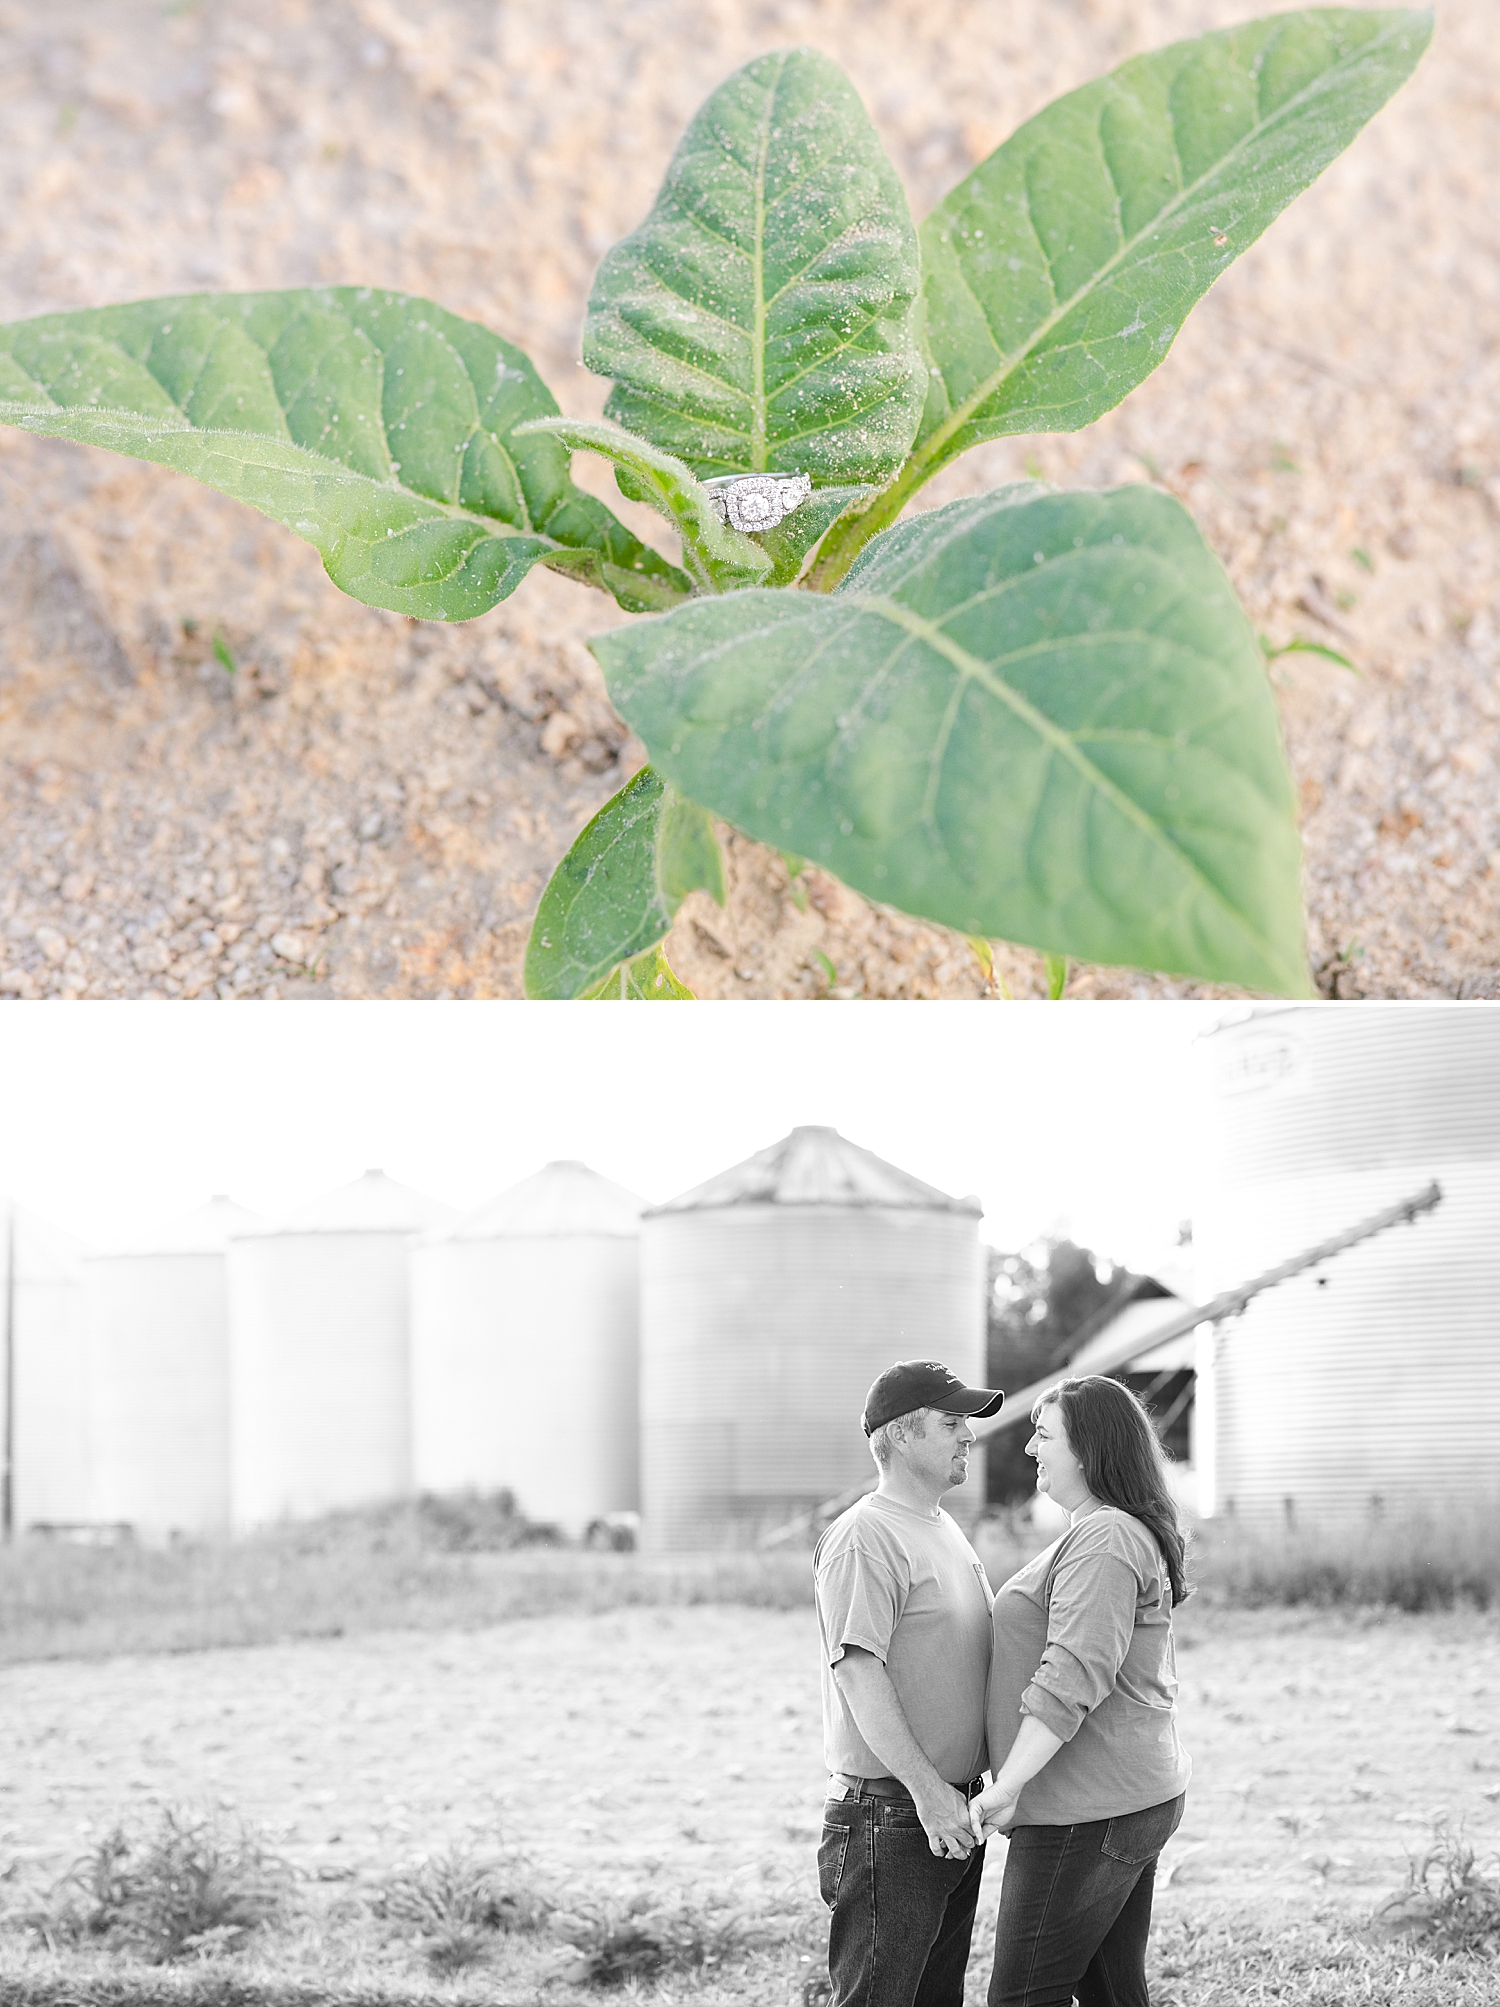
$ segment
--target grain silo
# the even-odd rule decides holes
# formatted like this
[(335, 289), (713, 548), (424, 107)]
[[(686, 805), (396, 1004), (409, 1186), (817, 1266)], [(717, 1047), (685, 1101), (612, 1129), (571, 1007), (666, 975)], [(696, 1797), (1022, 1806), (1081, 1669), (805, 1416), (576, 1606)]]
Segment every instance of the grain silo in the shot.
[(509, 1487), (525, 1515), (580, 1533), (595, 1517), (638, 1508), (639, 1221), (644, 1201), (577, 1162), (554, 1162), (477, 1211), (427, 1237), (412, 1252), (413, 1477), (419, 1490)]
[(220, 1195), (172, 1224), (127, 1245), (91, 1258), (84, 1266), (88, 1332), (89, 1448), (95, 1515), (131, 1527), (145, 1537), (225, 1531), (229, 1524), (230, 1480), (227, 1252), (230, 1236), (265, 1226), (261, 1216)]
[(0, 1464), (9, 1463), (8, 1532), (39, 1526), (79, 1526), (94, 1518), (87, 1448), (87, 1359), (82, 1277), (85, 1244), (13, 1201), (0, 1198), (0, 1443)]
[(231, 1238), (228, 1259), (230, 1317), (231, 1522), (242, 1527), (401, 1496), (411, 1489), (408, 1253), (415, 1236), (451, 1219), (454, 1210), (375, 1171), (298, 1209), (270, 1229)]
[[(939, 1358), (971, 1384), (981, 1384), (984, 1360), (984, 1266), (977, 1235), (979, 1201), (951, 1198), (822, 1127), (803, 1127), (771, 1148), (644, 1216), (642, 1247), (641, 1475), (644, 1541), (658, 1550), (741, 1544), (872, 1473), (859, 1418), (869, 1383), (898, 1358)], [(947, 1501), (962, 1512), (982, 1503), (981, 1459), (975, 1458), (969, 1485)]]
[(1204, 1509), (1290, 1524), (1353, 1518), (1497, 1493), (1500, 1394), (1500, 1012), (1484, 1006), (1394, 1006), (1265, 1010), (1203, 1039), (1204, 1187), (1193, 1217), (1199, 1301), (1415, 1193), (1436, 1177), (1441, 1204), (1255, 1299), (1243, 1315), (1199, 1336), (1197, 1450)]

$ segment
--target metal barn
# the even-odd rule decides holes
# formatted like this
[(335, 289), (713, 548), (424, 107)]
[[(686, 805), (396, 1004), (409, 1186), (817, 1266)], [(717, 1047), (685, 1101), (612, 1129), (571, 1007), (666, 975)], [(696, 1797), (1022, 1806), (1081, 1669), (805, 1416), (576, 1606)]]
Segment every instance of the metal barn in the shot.
[(87, 1360), (82, 1278), (85, 1243), (12, 1201), (0, 1197), (0, 1443), (0, 1462), (9, 1465), (8, 1531), (43, 1525), (80, 1525), (93, 1517), (88, 1455)]
[(1438, 1179), (1442, 1204), (1253, 1300), (1243, 1316), (1199, 1334), (1197, 1455), (1203, 1508), (1269, 1521), (1347, 1520), (1430, 1502), (1467, 1501), (1500, 1494), (1500, 1011), (1446, 1006), (1410, 1009), (1305, 1007), (1263, 1011), (1202, 1040), (1205, 1181), (1193, 1224), (1199, 1300)]
[(413, 1477), (419, 1490), (510, 1487), (523, 1513), (579, 1533), (596, 1517), (638, 1509), (639, 1262), (641, 1199), (577, 1162), (554, 1162), (483, 1207), (424, 1238), (411, 1252)]
[(221, 1195), (163, 1229), (127, 1246), (91, 1257), (84, 1265), (88, 1339), (88, 1443), (96, 1518), (131, 1526), (144, 1537), (225, 1532), (229, 1525), (230, 1475), (227, 1251), (231, 1234), (257, 1231), (266, 1221)]
[(455, 1210), (372, 1169), (351, 1184), (295, 1210), (273, 1228), (231, 1238), (228, 1255), (230, 1355), (231, 1524), (238, 1528), (401, 1496), (411, 1490), (408, 1254), (415, 1237), (452, 1219)]
[[(939, 1358), (972, 1383), (981, 1384), (984, 1360), (984, 1265), (978, 1240), (979, 1202), (939, 1192), (826, 1128), (808, 1127), (643, 1217), (641, 1423), (643, 1539), (653, 1549), (672, 1550), (744, 1543), (865, 1475), (872, 1467), (859, 1419), (868, 1384), (897, 1358)], [(975, 1458), (969, 1485), (949, 1503), (972, 1511), (982, 1502), (981, 1459)]]

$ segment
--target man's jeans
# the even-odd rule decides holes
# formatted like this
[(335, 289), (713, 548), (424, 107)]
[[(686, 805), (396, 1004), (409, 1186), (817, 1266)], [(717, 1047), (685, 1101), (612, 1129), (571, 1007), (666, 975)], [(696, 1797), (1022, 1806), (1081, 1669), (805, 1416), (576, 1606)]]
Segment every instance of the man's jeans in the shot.
[(976, 1847), (964, 1861), (934, 1857), (911, 1797), (868, 1796), (862, 1792), (827, 1801), (819, 1853), (820, 1892), (830, 1908), (829, 1969), (833, 1990), (831, 2007), (962, 2007), (965, 1972), (983, 1865), (984, 1847)]
[(1183, 1795), (1155, 1806), (1110, 1820), (1065, 1826), (1020, 1826), (1011, 1830), (997, 1925), (995, 1962), (987, 2007), (1070, 2007), (1076, 1996), (1079, 2007), (1149, 2007), (1144, 1962), (1151, 1915), (1156, 1859), (1183, 1816)]

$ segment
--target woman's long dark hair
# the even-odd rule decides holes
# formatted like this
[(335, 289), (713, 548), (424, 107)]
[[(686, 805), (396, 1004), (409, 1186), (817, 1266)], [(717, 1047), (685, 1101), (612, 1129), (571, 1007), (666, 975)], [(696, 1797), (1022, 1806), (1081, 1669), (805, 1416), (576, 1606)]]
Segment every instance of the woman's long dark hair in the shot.
[(1094, 1375), (1066, 1379), (1044, 1396), (1033, 1411), (1033, 1422), (1045, 1405), (1058, 1405), (1067, 1441), (1093, 1498), (1138, 1518), (1153, 1533), (1166, 1563), (1174, 1608), (1192, 1593), (1186, 1577), (1184, 1535), (1167, 1479), (1165, 1454), (1145, 1408), (1135, 1394), (1115, 1379)]

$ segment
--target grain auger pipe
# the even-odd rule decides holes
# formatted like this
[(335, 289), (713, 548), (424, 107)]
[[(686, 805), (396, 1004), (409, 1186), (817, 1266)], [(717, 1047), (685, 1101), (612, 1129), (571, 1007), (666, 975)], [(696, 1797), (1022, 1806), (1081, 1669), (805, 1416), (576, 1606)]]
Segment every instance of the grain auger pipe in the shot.
[[(1441, 1187), (1435, 1179), (1421, 1190), (1200, 1305), (1187, 1308), (1148, 1332), (1120, 1338), (1113, 1346), (1100, 1347), (1090, 1364), (1094, 1374), (1111, 1374), (1149, 1350), (1191, 1332), (1204, 1323), (1216, 1324), (1241, 1314), (1254, 1297), (1399, 1224), (1411, 1224), (1442, 1201)], [(970, 1422), (976, 1438), (983, 1440), (1008, 1428), (1028, 1425), (1035, 1403), (1070, 1374), (1067, 1364), (1014, 1393), (1007, 1389), (1005, 1405), (997, 1416)], [(762, 1549), (776, 1547), (828, 1522), (876, 1486), (873, 1470), (869, 1477), (764, 1535), (758, 1543)]]

